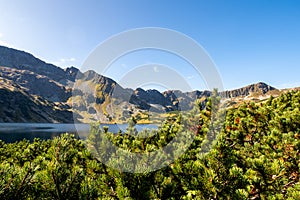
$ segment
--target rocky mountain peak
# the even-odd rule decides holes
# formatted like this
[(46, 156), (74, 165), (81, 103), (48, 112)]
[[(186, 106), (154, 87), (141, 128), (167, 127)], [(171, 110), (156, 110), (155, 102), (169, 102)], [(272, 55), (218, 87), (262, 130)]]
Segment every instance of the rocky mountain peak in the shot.
[(263, 92), (263, 94), (264, 94), (271, 90), (273, 90), (277, 89), (263, 82), (258, 82), (260, 83), (253, 84), (254, 89), (255, 88), (254, 90)]
[(66, 76), (66, 78), (74, 82), (76, 78), (78, 78), (82, 77), (83, 74), (80, 72), (80, 70), (72, 66), (70, 67), (68, 67), (64, 69)]
[(251, 94), (261, 94), (261, 95), (265, 94), (270, 91), (275, 90), (277, 89), (263, 82), (257, 82), (259, 83), (251, 84), (249, 85), (241, 88), (228, 91), (221, 92), (221, 95), (225, 98), (233, 98), (241, 96), (243, 96), (245, 97)]

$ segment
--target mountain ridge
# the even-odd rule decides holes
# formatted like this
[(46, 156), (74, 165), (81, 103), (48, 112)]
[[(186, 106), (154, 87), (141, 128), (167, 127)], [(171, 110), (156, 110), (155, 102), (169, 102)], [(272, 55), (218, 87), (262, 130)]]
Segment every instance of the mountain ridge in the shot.
[[(153, 89), (145, 90), (141, 88), (132, 89), (124, 88), (112, 79), (99, 74), (92, 70), (82, 72), (74, 66), (63, 69), (57, 66), (45, 62), (26, 52), (6, 47), (0, 46), (0, 76), (2, 80), (6, 80), (14, 85), (16, 91), (25, 91), (24, 98), (31, 98), (37, 96), (50, 105), (55, 105), (66, 112), (72, 110), (76, 119), (71, 119), (70, 115), (61, 112), (61, 116), (68, 116), (67, 120), (54, 120), (55, 117), (48, 116), (48, 121), (67, 122), (85, 122), (99, 120), (105, 122), (111, 121), (115, 118), (122, 119), (128, 117), (128, 113), (132, 115), (140, 112), (149, 111), (159, 113), (182, 110), (188, 110), (192, 108), (196, 99), (205, 99), (211, 95), (211, 91), (201, 91), (197, 90), (188, 92), (183, 92), (179, 90), (168, 90), (163, 92)], [(279, 90), (263, 82), (251, 84), (241, 88), (219, 92), (219, 95), (224, 98), (234, 100), (238, 98), (240, 102), (243, 99), (260, 98), (265, 97), (271, 94), (277, 94)], [(0, 89), (8, 89), (0, 84)], [(63, 119), (59, 115), (55, 118)], [(38, 107), (45, 112), (43, 107)], [(5, 101), (1, 96), (0, 100)], [(37, 123), (40, 120), (36, 119)]]

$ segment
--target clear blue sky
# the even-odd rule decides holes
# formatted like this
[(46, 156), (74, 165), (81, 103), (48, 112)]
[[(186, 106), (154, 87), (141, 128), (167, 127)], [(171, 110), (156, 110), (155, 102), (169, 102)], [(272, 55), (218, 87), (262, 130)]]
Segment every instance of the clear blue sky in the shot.
[[(92, 50), (100, 43), (114, 34), (134, 28), (147, 27), (160, 27), (172, 29), (183, 33), (194, 39), (204, 47), (214, 61), (222, 77), (225, 89), (237, 88), (249, 84), (262, 81), (279, 88), (300, 86), (300, 1), (285, 0), (238, 0), (234, 1), (226, 0), (221, 1), (207, 0), (203, 1), (199, 0), (189, 1), (135, 0), (79, 1), (62, 1), (56, 0), (42, 1), (34, 0), (18, 1), (0, 0), (0, 44), (27, 51), (39, 58), (62, 67), (66, 67), (72, 65), (79, 68)], [(116, 63), (115, 68), (106, 74), (112, 78), (117, 79), (122, 70), (117, 70), (149, 62), (170, 62), (190, 80), (194, 89), (203, 89), (197, 77), (193, 77), (193, 72), (188, 70), (183, 61), (179, 61), (175, 65), (176, 58), (172, 59), (171, 55), (162, 55), (155, 52), (145, 52), (141, 54), (137, 54)]]

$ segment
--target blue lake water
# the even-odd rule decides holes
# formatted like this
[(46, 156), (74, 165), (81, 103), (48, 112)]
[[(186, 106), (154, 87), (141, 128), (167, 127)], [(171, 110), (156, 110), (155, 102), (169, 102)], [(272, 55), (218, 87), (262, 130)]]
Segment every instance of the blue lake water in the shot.
[[(24, 139), (32, 141), (36, 138), (45, 139), (43, 140), (51, 139), (64, 133), (71, 133), (75, 134), (78, 138), (85, 139), (89, 132), (90, 128), (90, 124), (64, 124), (42, 123), (0, 123), (0, 140), (7, 142), (12, 142), (19, 141)], [(108, 127), (108, 131), (113, 133), (117, 133), (121, 130), (122, 132), (126, 131), (128, 124), (101, 124), (100, 127), (106, 126)], [(146, 129), (156, 129), (158, 125), (152, 124), (139, 124), (134, 127), (139, 131)]]

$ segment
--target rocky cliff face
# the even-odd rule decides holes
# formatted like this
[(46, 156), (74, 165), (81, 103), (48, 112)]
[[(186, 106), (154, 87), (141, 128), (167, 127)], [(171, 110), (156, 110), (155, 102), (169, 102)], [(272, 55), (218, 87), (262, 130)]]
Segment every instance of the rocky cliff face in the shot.
[[(70, 108), (75, 114), (75, 121), (80, 122), (88, 122), (92, 120), (99, 120), (103, 122), (110, 121), (115, 118), (126, 119), (133, 113), (148, 111), (159, 113), (180, 110), (188, 110), (192, 108), (196, 99), (205, 99), (211, 95), (211, 91), (200, 91), (184, 92), (177, 90), (169, 90), (162, 93), (156, 90), (145, 90), (140, 88), (134, 89), (124, 89), (113, 80), (104, 76), (98, 74), (94, 71), (80, 72), (77, 68), (73, 67), (62, 69), (56, 66), (44, 62), (30, 54), (22, 51), (0, 46), (0, 75), (2, 83), (0, 86), (1, 93), (0, 98), (0, 121), (15, 122), (72, 122)], [(276, 91), (276, 89), (262, 82), (234, 90), (221, 92), (220, 96), (228, 99), (250, 97), (265, 95), (271, 91)]]

